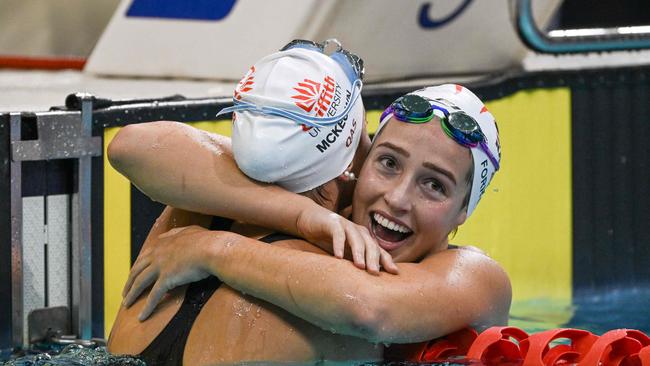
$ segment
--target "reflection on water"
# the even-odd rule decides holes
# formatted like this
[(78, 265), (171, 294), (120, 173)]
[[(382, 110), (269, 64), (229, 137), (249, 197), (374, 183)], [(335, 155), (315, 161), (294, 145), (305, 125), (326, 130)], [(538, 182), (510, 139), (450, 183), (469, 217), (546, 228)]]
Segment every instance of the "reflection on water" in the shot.
[(604, 291), (585, 291), (578, 294), (574, 300), (576, 312), (567, 326), (586, 329), (599, 335), (611, 329), (624, 328), (636, 329), (650, 335), (650, 289), (646, 287), (632, 287), (627, 289), (615, 288)]
[(147, 366), (142, 360), (126, 356), (121, 356), (113, 355), (107, 352), (105, 347), (89, 348), (84, 348), (79, 345), (69, 345), (63, 349), (60, 353), (52, 356), (46, 353), (31, 355), (18, 358), (4, 363), (4, 366), (77, 366)]
[(530, 333), (556, 328), (567, 327), (588, 330), (595, 334), (600, 335), (610, 330), (623, 328), (636, 329), (650, 335), (650, 288), (643, 287), (600, 289), (596, 291), (580, 291), (574, 295), (572, 302), (560, 300), (540, 299), (512, 303), (510, 325), (519, 327)]
[(514, 302), (511, 307), (509, 325), (521, 328), (529, 334), (545, 330), (562, 327), (570, 321), (576, 309), (569, 300), (539, 299)]
[[(626, 289), (614, 288), (606, 291), (600, 290), (596, 292), (582, 291), (575, 294), (573, 301), (565, 300), (539, 299), (514, 302), (511, 308), (510, 325), (521, 328), (530, 334), (549, 329), (565, 327), (584, 329), (600, 335), (609, 330), (623, 328), (636, 329), (650, 335), (650, 298), (650, 288), (632, 288)], [(4, 366), (31, 366), (64, 365), (84, 366), (97, 365), (145, 366), (144, 362), (138, 359), (126, 356), (119, 356), (108, 354), (104, 346), (93, 349), (85, 349), (73, 345), (65, 348), (60, 354), (53, 356), (45, 354), (32, 355), (6, 362)], [(238, 365), (283, 365), (302, 366), (306, 363), (287, 363), (245, 362)], [(354, 365), (359, 363), (345, 362), (317, 362), (316, 365)], [(380, 366), (413, 365), (408, 363), (396, 363), (367, 363), (366, 365)], [(431, 365), (478, 365), (475, 363), (440, 363)]]

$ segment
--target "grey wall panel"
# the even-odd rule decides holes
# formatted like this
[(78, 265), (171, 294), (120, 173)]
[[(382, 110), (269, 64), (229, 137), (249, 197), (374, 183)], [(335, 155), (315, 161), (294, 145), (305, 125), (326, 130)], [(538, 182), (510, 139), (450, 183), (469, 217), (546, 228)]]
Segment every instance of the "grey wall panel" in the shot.
[(57, 306), (70, 306), (69, 290), (70, 288), (70, 217), (70, 195), (51, 195), (46, 198), (47, 202), (47, 270), (48, 286), (47, 290), (48, 306), (52, 307)]
[(23, 327), (23, 338), (24, 344), (28, 344), (27, 339), (27, 317), (30, 311), (36, 309), (45, 307), (46, 303), (46, 296), (45, 269), (46, 265), (45, 252), (45, 216), (45, 206), (44, 197), (23, 197), (23, 306), (24, 310)]

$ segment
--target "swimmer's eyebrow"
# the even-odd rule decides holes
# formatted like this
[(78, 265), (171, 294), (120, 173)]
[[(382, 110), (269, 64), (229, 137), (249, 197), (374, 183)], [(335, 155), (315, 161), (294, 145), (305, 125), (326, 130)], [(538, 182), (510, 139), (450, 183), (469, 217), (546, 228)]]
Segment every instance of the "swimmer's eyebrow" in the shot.
[[(428, 162), (424, 162), (423, 165), (424, 167), (435, 171), (445, 176), (451, 180), (454, 185), (457, 185), (457, 181), (451, 172), (432, 163)], [(378, 145), (379, 148), (381, 146), (389, 148), (406, 157), (410, 157), (410, 153), (404, 149), (387, 141), (385, 141)]]
[(381, 146), (389, 148), (408, 158), (409, 156), (410, 158), (410, 153), (404, 149), (387, 141), (385, 141), (378, 145), (379, 148)]
[(423, 166), (427, 168), (435, 171), (441, 174), (442, 174), (452, 181), (452, 182), (454, 186), (458, 185), (456, 180), (451, 172), (443, 168), (437, 166), (432, 163), (428, 162), (423, 162)]

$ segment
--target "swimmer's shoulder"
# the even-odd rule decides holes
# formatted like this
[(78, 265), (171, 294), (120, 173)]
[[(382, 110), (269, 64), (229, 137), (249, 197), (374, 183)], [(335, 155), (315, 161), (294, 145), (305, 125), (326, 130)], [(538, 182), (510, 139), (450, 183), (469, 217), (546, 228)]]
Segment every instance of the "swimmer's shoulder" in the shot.
[(507, 324), (508, 314), (512, 297), (512, 288), (508, 274), (502, 266), (485, 252), (475, 247), (464, 246), (454, 250), (444, 250), (427, 256), (418, 264), (431, 275), (422, 280), (438, 281), (442, 278), (448, 282), (449, 287), (464, 294), (460, 297), (461, 301), (473, 301), (476, 306), (485, 310), (480, 318), (473, 322), (472, 326), (484, 325)]
[(472, 251), (486, 255), (488, 255), (487, 253), (478, 247), (471, 245), (459, 245), (449, 244), (448, 247), (449, 250), (468, 250)]
[(486, 252), (475, 246), (457, 246), (457, 248), (445, 250), (426, 256), (419, 264), (428, 271), (446, 271), (458, 268), (472, 268), (471, 274), (478, 274), (487, 276), (486, 280), (492, 280), (505, 285), (509, 285), (509, 279), (506, 272), (500, 264), (492, 258)]

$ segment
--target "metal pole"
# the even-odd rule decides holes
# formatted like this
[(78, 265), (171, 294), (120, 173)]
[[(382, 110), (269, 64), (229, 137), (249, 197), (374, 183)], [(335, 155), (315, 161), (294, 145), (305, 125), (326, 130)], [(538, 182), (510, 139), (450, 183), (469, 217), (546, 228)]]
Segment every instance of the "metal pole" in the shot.
[[(91, 229), (91, 156), (79, 156), (77, 167), (77, 192), (73, 197), (73, 224), (72, 247), (72, 321), (73, 329), (81, 339), (90, 339), (92, 335), (92, 303), (91, 288), (92, 284)], [(82, 98), (82, 128), (81, 135), (85, 137), (92, 137), (92, 100), (89, 95)]]
[[(13, 347), (22, 348), (24, 339), (23, 318), (23, 258), (22, 235), (22, 198), (21, 161), (15, 160), (12, 153), (10, 167), (11, 185), (11, 245), (12, 267), (11, 271), (12, 275), (12, 341)], [(10, 141), (21, 141), (21, 113), (10, 113)]]

